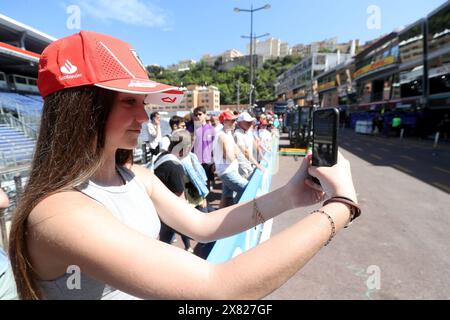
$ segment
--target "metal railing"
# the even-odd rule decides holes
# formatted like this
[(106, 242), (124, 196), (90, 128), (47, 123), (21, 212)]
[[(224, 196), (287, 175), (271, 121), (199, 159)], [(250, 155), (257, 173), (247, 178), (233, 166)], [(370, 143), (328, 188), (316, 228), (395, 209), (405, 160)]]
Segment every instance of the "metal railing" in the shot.
[[(4, 152), (0, 152), (0, 167), (16, 167), (30, 162), (32, 157), (32, 153), (24, 149), (26, 148), (13, 139), (8, 139), (7, 136), (0, 136), (0, 141), (5, 141), (9, 143), (12, 147), (8, 156)], [(24, 138), (30, 138), (34, 141), (36, 141), (38, 133), (35, 129), (24, 123), (16, 118), (12, 114), (4, 113), (0, 115), (0, 124), (5, 124), (15, 129), (24, 134)]]
[(0, 124), (7, 124), (23, 133), (28, 137), (32, 139), (37, 140), (38, 135), (38, 131), (23, 121), (20, 120), (8, 113), (2, 113), (4, 114), (0, 114)]
[[(31, 110), (29, 109), (33, 107), (29, 105), (25, 107), (17, 103), (10, 103), (2, 101), (0, 97), (0, 114), (5, 115), (3, 114), (8, 114), (12, 111), (16, 115), (18, 120), (22, 123), (32, 128), (35, 127), (35, 131), (39, 130), (41, 116), (41, 112), (35, 105)], [(24, 111), (26, 107), (27, 111)]]

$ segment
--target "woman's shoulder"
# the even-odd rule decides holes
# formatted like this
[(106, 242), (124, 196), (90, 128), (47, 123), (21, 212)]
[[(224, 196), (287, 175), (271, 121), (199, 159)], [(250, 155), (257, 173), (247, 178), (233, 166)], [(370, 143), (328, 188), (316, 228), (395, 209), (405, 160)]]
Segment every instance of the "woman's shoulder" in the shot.
[(95, 210), (97, 208), (101, 208), (96, 203), (96, 202), (80, 192), (75, 190), (71, 190), (67, 191), (61, 191), (50, 195), (41, 200), (31, 211), (27, 221), (30, 228), (41, 223), (46, 220), (61, 214), (67, 214), (74, 213), (78, 211), (82, 211), (87, 208)]
[(126, 168), (127, 169), (131, 171), (144, 186), (145, 187), (148, 194), (151, 195), (152, 187), (152, 182), (155, 177), (154, 173), (149, 169), (142, 165), (137, 164), (133, 164), (133, 165)]
[[(27, 244), (33, 266), (39, 276), (43, 279), (52, 279), (63, 274), (66, 267), (66, 259), (64, 258), (64, 251), (73, 246), (77, 246), (79, 242), (72, 240), (79, 236), (87, 237), (86, 232), (81, 231), (83, 225), (98, 225), (97, 220), (104, 221), (113, 219), (104, 208), (95, 201), (80, 192), (74, 190), (70, 191), (58, 192), (48, 196), (39, 202), (31, 211), (27, 219)], [(56, 251), (61, 254), (55, 254)]]

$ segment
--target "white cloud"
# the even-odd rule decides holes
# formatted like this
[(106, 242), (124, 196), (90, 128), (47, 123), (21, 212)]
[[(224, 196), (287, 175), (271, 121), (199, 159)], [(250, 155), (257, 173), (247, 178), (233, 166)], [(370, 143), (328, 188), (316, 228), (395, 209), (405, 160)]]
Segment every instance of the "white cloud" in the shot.
[(152, 4), (139, 0), (76, 0), (81, 9), (81, 14), (96, 19), (104, 21), (120, 21), (120, 22), (137, 26), (154, 27), (167, 27), (168, 21), (167, 13), (162, 9)]

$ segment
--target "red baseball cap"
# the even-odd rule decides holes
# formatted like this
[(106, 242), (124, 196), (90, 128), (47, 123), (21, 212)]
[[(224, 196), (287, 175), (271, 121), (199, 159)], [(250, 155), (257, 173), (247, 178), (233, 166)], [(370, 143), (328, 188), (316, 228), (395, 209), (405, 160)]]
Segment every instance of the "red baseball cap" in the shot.
[(235, 120), (237, 117), (229, 110), (225, 110), (227, 111), (222, 112), (219, 117), (219, 120), (222, 124), (225, 120)]
[(177, 104), (183, 99), (183, 91), (178, 88), (149, 80), (147, 72), (139, 57), (129, 44), (111, 36), (89, 31), (79, 31), (81, 32), (60, 39), (52, 43), (45, 48), (40, 58), (37, 84), (43, 98), (54, 92), (69, 88), (88, 85), (93, 85), (115, 91), (137, 94), (148, 94), (144, 103), (160, 104), (158, 105)]

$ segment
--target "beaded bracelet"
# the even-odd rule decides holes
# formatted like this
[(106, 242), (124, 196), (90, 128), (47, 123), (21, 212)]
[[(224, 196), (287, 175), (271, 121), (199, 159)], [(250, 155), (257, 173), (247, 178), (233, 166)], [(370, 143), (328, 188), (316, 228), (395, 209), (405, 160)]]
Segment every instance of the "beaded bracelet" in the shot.
[(334, 221), (330, 215), (324, 211), (322, 210), (315, 210), (310, 214), (319, 213), (326, 215), (331, 224), (332, 231), (330, 236), (328, 240), (325, 245), (326, 246), (329, 244), (335, 235), (336, 234), (336, 230)]

